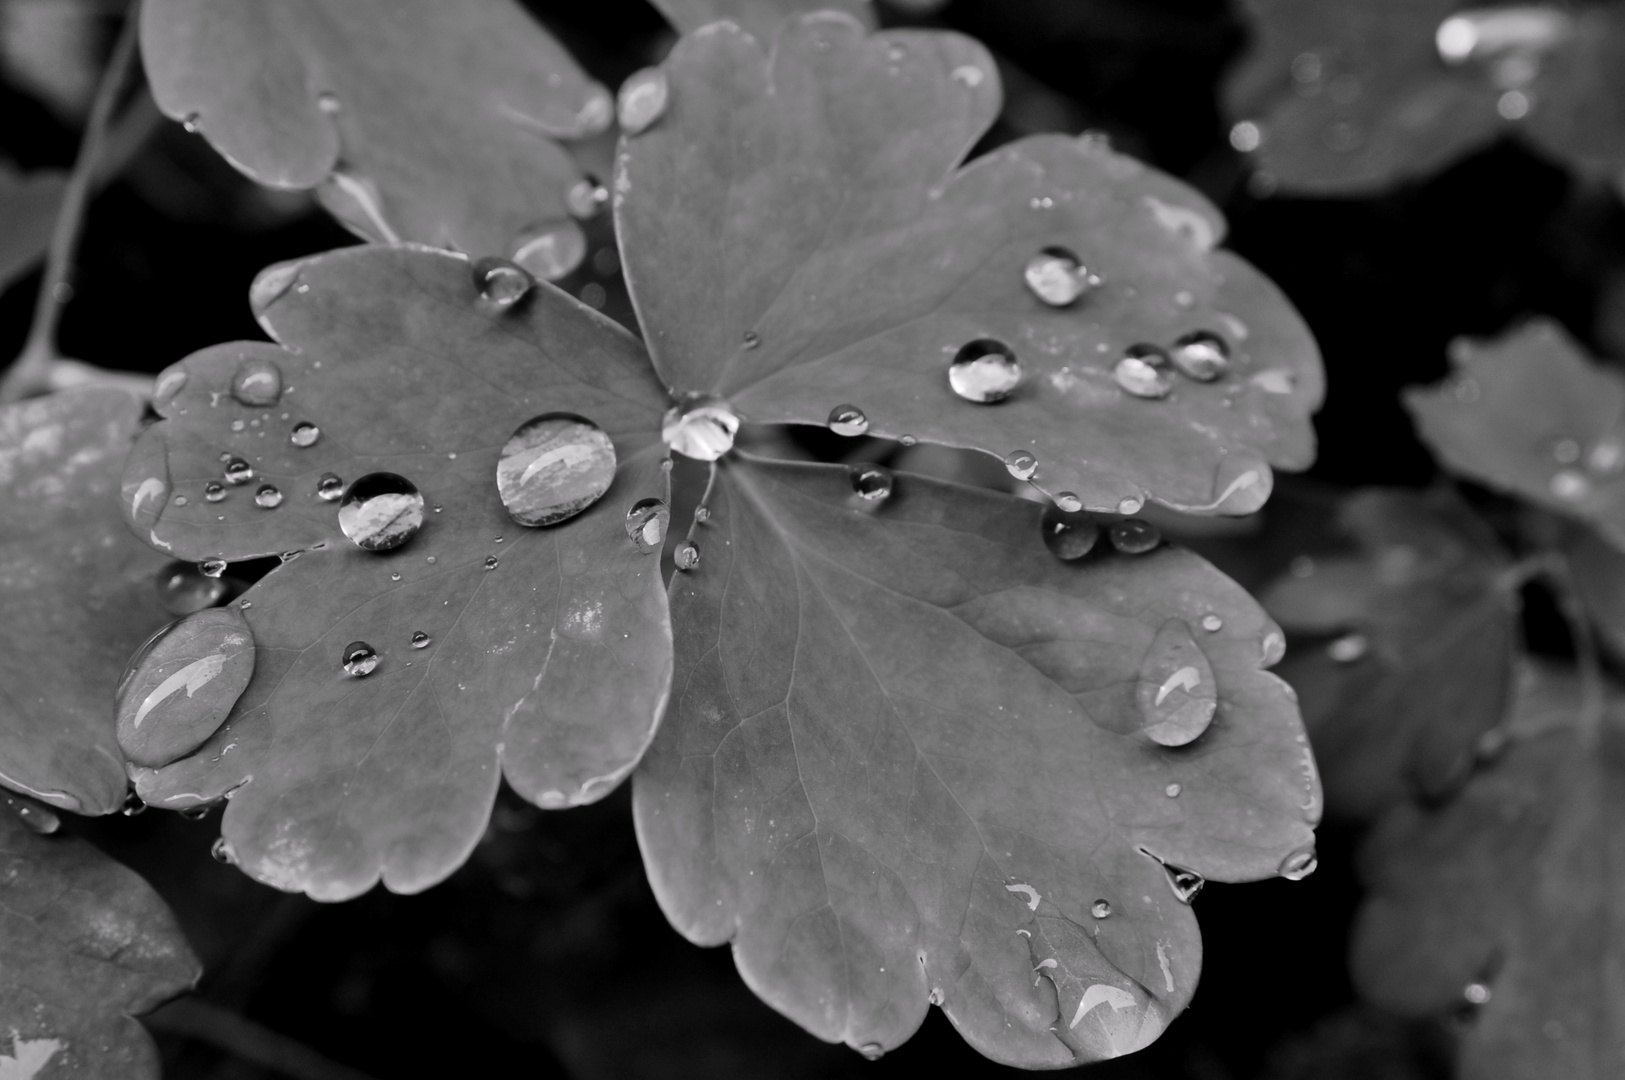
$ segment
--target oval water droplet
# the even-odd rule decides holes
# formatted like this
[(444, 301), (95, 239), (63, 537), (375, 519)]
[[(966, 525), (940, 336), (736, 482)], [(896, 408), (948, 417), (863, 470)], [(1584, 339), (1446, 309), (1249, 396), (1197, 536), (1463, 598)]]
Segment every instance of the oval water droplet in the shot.
[(594, 175), (587, 173), (569, 187), (565, 195), (565, 201), (568, 211), (578, 219), (586, 220), (596, 217), (608, 203), (610, 199), (609, 189)]
[(293, 428), (290, 435), (290, 440), (295, 447), (307, 448), (316, 444), (320, 436), (320, 430), (317, 425), (309, 422), (299, 422)]
[(205, 820), (210, 814), (214, 808), (214, 802), (191, 805), (178, 811), (179, 816), (186, 820), (195, 822)]
[(223, 837), (218, 837), (211, 846), (211, 855), (214, 860), (225, 865), (237, 865), (237, 858), (233, 850)]
[(1182, 792), (1182, 785), (1177, 782), (1172, 782), (1167, 784), (1164, 790), (1166, 798), (1177, 798)]
[(1025, 450), (1018, 450), (1010, 453), (1004, 459), (1005, 466), (1010, 475), (1018, 481), (1030, 481), (1036, 473), (1038, 463), (1035, 455)]
[(686, 540), (679, 544), (674, 553), (674, 563), (679, 570), (692, 571), (698, 567), (700, 560), (700, 552), (697, 544), (690, 540)]
[(212, 503), (223, 501), (227, 496), (227, 489), (219, 482), (211, 481), (205, 484), (203, 495), (206, 501)]
[(224, 599), (228, 591), (226, 584), (221, 580), (204, 576), (196, 565), (184, 562), (174, 562), (160, 570), (155, 578), (160, 604), (172, 615), (181, 616), (214, 607)]
[(1164, 862), (1163, 867), (1170, 887), (1178, 901), (1188, 905), (1193, 901), (1205, 884), (1205, 879), (1197, 873)]
[(613, 483), (617, 465), (616, 452), (611, 438), (591, 420), (573, 414), (550, 413), (533, 418), (519, 427), (504, 445), (497, 466), (496, 480), (500, 497), (512, 520), (527, 527), (544, 527), (570, 519), (595, 503)]
[(1160, 530), (1153, 524), (1138, 518), (1128, 518), (1112, 523), (1108, 531), (1110, 542), (1116, 550), (1125, 554), (1134, 555), (1144, 554), (1156, 548), (1161, 542)]
[(894, 479), (891, 470), (875, 464), (859, 464), (849, 467), (849, 481), (853, 490), (860, 498), (870, 502), (880, 502), (889, 497), (893, 489)]
[(1270, 667), (1281, 660), (1285, 652), (1285, 640), (1283, 635), (1276, 631), (1270, 631), (1265, 634), (1261, 640), (1261, 661), (1264, 667)]
[(703, 524), (710, 520), (712, 513), (708, 506), (701, 504), (694, 509), (693, 516), (695, 521)]
[(1097, 899), (1091, 907), (1091, 915), (1097, 919), (1105, 919), (1111, 916), (1112, 912), (1112, 906), (1106, 899)]
[(1314, 872), (1318, 865), (1317, 853), (1313, 847), (1306, 847), (1293, 852), (1284, 859), (1279, 869), (1279, 875), (1293, 881), (1301, 880)]
[(750, 349), (755, 349), (761, 344), (761, 338), (757, 331), (751, 331), (745, 331), (742, 337), (742, 343), (745, 348)]
[(1039, 300), (1052, 307), (1065, 307), (1075, 302), (1086, 293), (1100, 285), (1101, 279), (1084, 266), (1076, 253), (1065, 247), (1050, 246), (1044, 248), (1030, 259), (1024, 270), (1024, 280), (1028, 288)]
[(1202, 629), (1209, 632), (1217, 632), (1223, 628), (1223, 620), (1218, 614), (1208, 614), (1203, 617), (1201, 621)]
[(1483, 983), (1475, 982), (1466, 985), (1463, 991), (1463, 997), (1470, 1005), (1481, 1006), (1491, 1001), (1492, 993), (1490, 987)]
[(1083, 510), (1082, 500), (1075, 494), (1069, 491), (1061, 491), (1054, 496), (1053, 503), (1061, 510), (1069, 513), (1073, 513)]
[(1092, 518), (1079, 512), (1067, 512), (1054, 505), (1045, 506), (1041, 519), (1041, 534), (1046, 547), (1058, 558), (1069, 561), (1083, 557), (1093, 549), (1099, 538), (1100, 528)]
[(426, 632), (420, 631), (414, 631), (409, 642), (414, 649), (422, 649), (428, 647), (431, 643), (431, 638)]
[(499, 561), (496, 556), (488, 556), (484, 561), (483, 567), (487, 571), (494, 570), (499, 565)]
[(366, 551), (385, 551), (399, 547), (412, 539), (422, 527), (424, 500), (417, 487), (404, 477), (391, 473), (379, 472), (362, 476), (349, 485), (341, 500), (338, 515), (341, 531), (357, 546)]
[(1216, 712), (1217, 690), (1211, 665), (1183, 619), (1172, 618), (1164, 621), (1158, 629), (1141, 663), (1136, 686), (1136, 698), (1145, 735), (1160, 746), (1185, 746), (1202, 734), (1209, 726)]
[(1224, 339), (1211, 331), (1198, 330), (1182, 336), (1176, 340), (1171, 351), (1172, 362), (1181, 373), (1194, 380), (1206, 382), (1218, 379), (1228, 370), (1230, 359), (1230, 347)]
[(244, 458), (234, 456), (227, 459), (224, 467), (223, 474), (226, 481), (235, 486), (246, 484), (254, 478), (254, 469)]
[(270, 509), (278, 507), (283, 500), (283, 496), (279, 489), (272, 485), (266, 484), (258, 489), (255, 496), (255, 504), (263, 508)]
[(512, 261), (537, 278), (548, 281), (554, 281), (567, 275), (579, 265), (585, 256), (587, 247), (586, 237), (581, 228), (574, 220), (565, 219), (545, 223), (524, 231), (513, 242)]
[(647, 68), (631, 74), (621, 86), (617, 96), (616, 115), (619, 126), (627, 135), (636, 135), (646, 130), (658, 120), (667, 108), (670, 92), (669, 82), (664, 71), (658, 68)]
[(317, 496), (325, 501), (335, 501), (343, 497), (345, 484), (341, 478), (332, 472), (322, 474), (318, 481), (316, 491)]
[(1005, 400), (1020, 382), (1021, 367), (1013, 351), (1005, 344), (994, 339), (983, 338), (970, 341), (957, 352), (949, 366), (948, 377), (951, 388), (962, 399), (976, 403), (990, 404)]
[(160, 630), (136, 651), (118, 685), (116, 696), (117, 739), (127, 759), (136, 764), (157, 769), (193, 751), (220, 727), (252, 677), (256, 657), (252, 633), (240, 610), (229, 607), (200, 610)]
[(1130, 346), (1114, 367), (1114, 377), (1119, 386), (1131, 395), (1147, 399), (1158, 399), (1166, 397), (1173, 390), (1172, 363), (1166, 351), (1157, 346), (1143, 343)]
[(1364, 657), (1368, 650), (1368, 640), (1363, 634), (1351, 633), (1334, 640), (1327, 647), (1327, 656), (1337, 663), (1352, 663)]
[(240, 403), (253, 407), (262, 407), (272, 405), (278, 401), (282, 392), (282, 373), (275, 363), (266, 359), (247, 359), (240, 364), (233, 378), (231, 394)]
[(209, 578), (218, 578), (222, 575), (228, 564), (225, 560), (216, 558), (203, 560), (196, 565), (202, 575)]
[(859, 1051), (865, 1059), (872, 1061), (880, 1060), (884, 1053), (884, 1047), (878, 1043), (867, 1043), (860, 1046)]
[(739, 419), (726, 402), (716, 398), (700, 397), (671, 408), (663, 417), (662, 434), (665, 445), (677, 453), (697, 461), (715, 461), (731, 449), (739, 426)]
[(940, 1007), (945, 1003), (945, 992), (939, 987), (934, 987), (929, 991), (928, 998), (930, 1004)]
[(625, 524), (627, 534), (642, 554), (658, 553), (663, 546), (670, 518), (670, 509), (664, 501), (654, 498), (646, 498), (635, 502), (628, 511)]
[(1585, 475), (1573, 469), (1563, 469), (1553, 475), (1550, 482), (1550, 491), (1555, 497), (1566, 502), (1577, 502), (1585, 499), (1591, 494), (1591, 483)]
[(475, 260), (471, 265), (471, 276), (482, 301), (490, 308), (497, 311), (504, 311), (512, 308), (529, 295), (535, 284), (535, 280), (527, 270), (507, 259), (490, 256)]
[(341, 666), (346, 674), (353, 677), (363, 677), (371, 674), (379, 666), (380, 658), (376, 650), (369, 644), (363, 641), (353, 641), (346, 646), (341, 655)]
[(843, 404), (832, 409), (828, 418), (828, 426), (835, 434), (847, 437), (861, 436), (868, 430), (869, 424), (867, 417), (860, 409), (853, 405)]

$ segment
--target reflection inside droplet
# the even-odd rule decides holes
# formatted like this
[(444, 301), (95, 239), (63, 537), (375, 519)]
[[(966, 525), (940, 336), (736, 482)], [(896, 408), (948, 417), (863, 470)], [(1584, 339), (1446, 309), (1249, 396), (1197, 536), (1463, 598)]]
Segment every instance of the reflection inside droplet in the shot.
[(364, 550), (383, 551), (399, 547), (413, 538), (422, 527), (424, 501), (416, 486), (405, 478), (392, 473), (379, 472), (365, 475), (352, 483), (343, 496), (338, 513), (340, 528), (351, 541)]
[(590, 420), (573, 414), (551, 413), (533, 418), (519, 427), (504, 445), (497, 466), (497, 487), (503, 504), (515, 522), (532, 527), (550, 526), (574, 517), (595, 503), (613, 484), (618, 460), (611, 437)]
[(1002, 342), (987, 337), (969, 342), (958, 351), (950, 364), (948, 375), (951, 388), (962, 399), (976, 403), (989, 404), (1005, 400), (1017, 386), (1021, 377), (1021, 367), (1012, 350)]

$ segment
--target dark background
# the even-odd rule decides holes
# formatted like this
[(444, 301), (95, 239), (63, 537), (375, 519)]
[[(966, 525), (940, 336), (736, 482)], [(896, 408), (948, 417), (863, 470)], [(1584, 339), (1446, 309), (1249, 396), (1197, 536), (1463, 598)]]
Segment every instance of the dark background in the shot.
[[(193, 822), (157, 812), (90, 825), (91, 837), (148, 877), (175, 908), (207, 967), (200, 994), (373, 1076), (768, 1077), (904, 1076), (940, 1067), (968, 1077), (1006, 1073), (967, 1049), (936, 1009), (913, 1041), (876, 1063), (812, 1039), (757, 1001), (735, 976), (727, 950), (697, 950), (669, 930), (643, 879), (625, 789), (593, 808), (544, 814), (504, 794), (486, 838), (466, 867), (428, 894), (404, 898), (380, 891), (334, 907), (273, 892), (208, 859), (219, 817)], [(1231, 246), (1271, 275), (1307, 318), (1323, 349), (1330, 383), (1312, 480), (1335, 486), (1429, 483), (1434, 467), (1397, 402), (1400, 387), (1439, 379), (1454, 335), (1488, 335), (1536, 312), (1556, 317), (1597, 356), (1625, 355), (1625, 249), (1625, 217), (1613, 192), (1509, 142), (1488, 149), (1425, 183), (1366, 200), (1255, 199), (1217, 108), (1217, 84), (1246, 38), (1229, 5), (1212, 0), (954, 0), (929, 19), (886, 7), (885, 20), (957, 27), (985, 41), (1006, 66), (1007, 110), (986, 146), (1041, 128), (1106, 130), (1116, 145), (1202, 188), (1232, 219)], [(1405, 1023), (1356, 1004), (1344, 957), (1359, 892), (1352, 864), (1356, 836), (1330, 825), (1321, 830), (1321, 870), (1307, 881), (1207, 887), (1197, 902), (1207, 948), (1201, 987), (1192, 1006), (1150, 1050), (1094, 1069), (1097, 1077), (1280, 1078), (1431, 1077), (1448, 1075), (1448, 1023)], [(300, 196), (265, 192), (237, 175), (198, 139), (167, 123), (92, 205), (59, 342), (64, 354), (106, 367), (153, 373), (196, 348), (261, 335), (246, 306), (247, 284), (264, 265), (355, 241)], [(529, 5), (607, 85), (661, 56), (672, 39), (660, 17), (638, 0), (533, 0)], [(41, 84), (13, 61), (0, 75), (0, 153), (25, 169), (70, 166), (84, 101)], [(160, 1035), (169, 1077), (249, 1078), (273, 1075), (199, 1042)], [(118, 3), (62, 4), (88, 14), (75, 56), (92, 77), (118, 26)], [(27, 331), (38, 274), (0, 294), (0, 355), (14, 356)], [(604, 256), (560, 284), (630, 318), (613, 259)], [(1529, 631), (1536, 649), (1557, 634), (1546, 603), (1532, 597)], [(8, 52), (39, 48), (7, 13)], [(595, 252), (613, 244), (603, 222), (592, 227)], [(46, 8), (46, 0), (0, 0), (0, 6)]]

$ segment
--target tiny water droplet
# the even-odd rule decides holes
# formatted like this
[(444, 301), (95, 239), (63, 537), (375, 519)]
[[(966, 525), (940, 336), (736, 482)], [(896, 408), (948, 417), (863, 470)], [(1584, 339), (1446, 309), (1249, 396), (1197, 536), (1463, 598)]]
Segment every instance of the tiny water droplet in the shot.
[(918, 441), (916, 437), (910, 434), (904, 434), (897, 439), (902, 447), (912, 447), (916, 445)]
[(596, 217), (610, 200), (610, 190), (594, 175), (587, 173), (568, 188), (565, 197), (566, 206), (569, 212), (578, 219), (587, 220)]
[(1139, 518), (1128, 518), (1114, 522), (1109, 529), (1109, 538), (1112, 545), (1116, 550), (1125, 554), (1138, 555), (1151, 551), (1161, 543), (1160, 530), (1154, 525)]
[(178, 811), (179, 816), (188, 821), (202, 821), (208, 817), (213, 808), (213, 803), (205, 803), (184, 808)]
[(658, 120), (667, 108), (670, 91), (669, 82), (664, 71), (657, 68), (647, 68), (630, 75), (618, 91), (616, 113), (619, 126), (627, 135), (636, 135), (646, 130)]
[(200, 128), (200, 113), (193, 112), (186, 115), (182, 122), (184, 130), (190, 134), (197, 134)]
[(175, 396), (186, 384), (188, 377), (187, 371), (179, 367), (168, 368), (156, 378), (153, 393), (153, 402), (155, 406), (162, 406)]
[(471, 265), (471, 275), (475, 286), (483, 302), (494, 310), (504, 311), (513, 307), (526, 297), (534, 287), (536, 281), (527, 270), (507, 259), (490, 256), (475, 260)]
[(1193, 901), (1205, 884), (1205, 879), (1197, 873), (1164, 862), (1163, 867), (1170, 887), (1178, 901), (1188, 905)]
[(1157, 346), (1149, 344), (1137, 344), (1129, 347), (1114, 368), (1114, 378), (1121, 388), (1132, 395), (1148, 399), (1165, 398), (1173, 389), (1172, 364), (1167, 352)]
[(745, 348), (750, 349), (755, 349), (761, 344), (761, 336), (755, 331), (750, 331), (745, 331), (742, 336), (742, 343)]
[(963, 400), (989, 405), (1003, 400), (1015, 389), (1021, 378), (1021, 367), (1012, 350), (1002, 342), (987, 337), (966, 343), (956, 354), (949, 367), (948, 376), (951, 388)]
[(172, 504), (179, 507), (188, 505), (188, 500), (186, 496), (182, 495), (176, 495), (172, 500)]
[(1100, 530), (1098, 524), (1091, 518), (1078, 512), (1068, 512), (1053, 504), (1045, 507), (1041, 519), (1041, 534), (1044, 543), (1051, 553), (1062, 560), (1071, 561), (1082, 557), (1090, 552), (1098, 541)]
[(1108, 900), (1102, 899), (1097, 899), (1093, 904), (1091, 908), (1091, 915), (1097, 919), (1106, 919), (1112, 915), (1112, 907)]
[(670, 408), (663, 418), (662, 435), (665, 444), (674, 451), (693, 460), (713, 462), (731, 450), (740, 421), (729, 405), (720, 399), (701, 397)]
[(341, 500), (338, 514), (340, 529), (356, 546), (368, 551), (385, 551), (399, 547), (412, 539), (422, 527), (424, 499), (416, 486), (406, 479), (393, 473), (379, 472), (365, 475), (349, 485)]
[(314, 445), (320, 437), (320, 430), (315, 424), (308, 422), (300, 422), (294, 426), (290, 435), (290, 440), (295, 447), (306, 448)]
[(1331, 642), (1327, 647), (1327, 656), (1337, 663), (1352, 663), (1364, 657), (1368, 650), (1368, 641), (1364, 635), (1357, 633), (1350, 633)]
[(581, 228), (574, 220), (564, 219), (543, 224), (524, 231), (513, 242), (512, 261), (536, 277), (550, 282), (563, 277), (575, 269), (585, 257), (587, 245), (586, 237)]
[(969, 88), (976, 88), (984, 81), (986, 73), (979, 67), (972, 65), (963, 65), (951, 71), (951, 77), (956, 81)]
[(215, 861), (227, 865), (236, 865), (237, 859), (233, 850), (223, 837), (217, 837), (211, 847), (211, 855)]
[(212, 503), (219, 502), (225, 499), (227, 495), (227, 489), (219, 482), (211, 481), (206, 484), (204, 488), (204, 497), (206, 501)]
[(1177, 782), (1170, 782), (1164, 789), (1166, 796), (1170, 798), (1176, 798), (1182, 793), (1182, 785)]
[(340, 499), (344, 493), (344, 482), (338, 475), (330, 472), (322, 474), (317, 483), (316, 493), (322, 500), (331, 502)]
[(1261, 640), (1261, 659), (1263, 666), (1268, 667), (1280, 661), (1285, 654), (1285, 639), (1281, 633), (1274, 631), (1269, 631)]
[(437, 560), (436, 556), (431, 555), (426, 558), (426, 563), (430, 565), (436, 564)]
[(217, 577), (204, 576), (196, 565), (176, 561), (161, 569), (155, 578), (160, 603), (171, 615), (182, 616), (216, 606), (226, 597), (227, 585)]
[(484, 569), (487, 571), (494, 570), (499, 564), (499, 560), (494, 556), (488, 556), (484, 561)]
[(1139, 512), (1144, 507), (1144, 499), (1134, 496), (1125, 496), (1118, 501), (1117, 512), (1124, 515), (1132, 515)]
[(945, 992), (939, 987), (933, 987), (930, 991), (928, 997), (930, 1004), (940, 1007), (945, 1003)]
[(1013, 478), (1020, 481), (1030, 481), (1036, 473), (1038, 463), (1035, 455), (1025, 450), (1018, 450), (1012, 452), (1005, 457), (1004, 462), (1006, 469)]
[(690, 540), (684, 540), (676, 549), (674, 553), (674, 563), (679, 570), (692, 571), (698, 567), (700, 560), (700, 552), (697, 544)]
[(1175, 341), (1171, 353), (1172, 362), (1181, 373), (1194, 380), (1206, 382), (1216, 380), (1228, 370), (1230, 359), (1230, 348), (1227, 342), (1217, 334), (1204, 330), (1197, 330), (1182, 336)]
[(197, 566), (200, 573), (209, 578), (218, 578), (222, 575), (228, 564), (224, 559), (208, 559), (198, 563)]
[(854, 492), (865, 501), (881, 502), (891, 495), (894, 479), (890, 470), (876, 464), (860, 464), (849, 467), (849, 481)]
[(1596, 474), (1607, 476), (1617, 473), (1625, 466), (1625, 444), (1617, 437), (1609, 436), (1601, 439), (1593, 446), (1587, 458), (1586, 465), (1589, 470)]
[(411, 646), (415, 649), (422, 649), (428, 647), (431, 643), (431, 639), (429, 635), (422, 631), (414, 631), (410, 640)]
[(1486, 1004), (1491, 1000), (1492, 991), (1486, 984), (1474, 982), (1466, 985), (1463, 991), (1463, 998), (1471, 1005), (1480, 1006)]
[(224, 469), (224, 477), (227, 482), (235, 486), (244, 484), (252, 480), (255, 474), (253, 468), (245, 459), (238, 457), (231, 457), (226, 461)]
[(1563, 469), (1554, 474), (1550, 482), (1550, 491), (1555, 497), (1568, 502), (1580, 501), (1588, 497), (1591, 491), (1591, 482), (1581, 473), (1572, 469)]
[(703, 524), (710, 520), (712, 513), (709, 507), (703, 504), (696, 507), (693, 514), (695, 521)]
[(1553, 441), (1551, 449), (1552, 458), (1560, 464), (1567, 465), (1573, 464), (1578, 461), (1581, 455), (1581, 446), (1577, 439), (1566, 437), (1561, 437)]
[(257, 491), (255, 497), (256, 505), (268, 509), (275, 508), (280, 505), (283, 500), (283, 495), (275, 486), (267, 484), (260, 487)]
[(282, 373), (274, 362), (264, 359), (250, 359), (240, 364), (233, 378), (231, 394), (236, 400), (245, 405), (256, 407), (272, 405), (280, 398), (282, 391)]
[(612, 485), (618, 461), (612, 440), (598, 425), (579, 415), (551, 412), (534, 418), (521, 425), (505, 443), (497, 465), (496, 478), (500, 497), (512, 520), (527, 527), (547, 527), (572, 518), (594, 504)]
[(1039, 300), (1052, 307), (1067, 307), (1101, 284), (1101, 278), (1084, 266), (1076, 253), (1065, 247), (1049, 245), (1029, 260), (1024, 271), (1024, 280), (1028, 288)]
[(136, 816), (147, 810), (147, 805), (135, 790), (129, 790), (121, 807), (121, 815), (128, 817)]
[(336, 95), (330, 92), (321, 92), (317, 98), (317, 104), (320, 111), (330, 115), (338, 113), (342, 107), (340, 101)]
[(1234, 124), (1229, 133), (1229, 142), (1234, 149), (1242, 153), (1251, 153), (1259, 148), (1263, 140), (1263, 131), (1256, 121), (1244, 120)]
[(1302, 880), (1314, 872), (1318, 865), (1318, 858), (1315, 850), (1312, 846), (1299, 849), (1286, 856), (1279, 869), (1280, 876), (1293, 881)]
[(1053, 502), (1060, 510), (1070, 513), (1075, 513), (1082, 510), (1083, 506), (1082, 500), (1074, 493), (1069, 491), (1063, 491), (1055, 494)]
[(355, 677), (363, 677), (369, 675), (378, 667), (380, 660), (378, 653), (371, 645), (363, 641), (353, 641), (344, 648), (342, 655), (342, 667), (346, 674)]
[(1222, 618), (1216, 614), (1208, 614), (1203, 617), (1201, 621), (1201, 625), (1204, 630), (1210, 632), (1216, 632), (1222, 629), (1224, 624)]
[(833, 407), (828, 418), (828, 426), (835, 434), (847, 437), (861, 436), (868, 430), (869, 424), (867, 417), (860, 409), (853, 405), (844, 404)]

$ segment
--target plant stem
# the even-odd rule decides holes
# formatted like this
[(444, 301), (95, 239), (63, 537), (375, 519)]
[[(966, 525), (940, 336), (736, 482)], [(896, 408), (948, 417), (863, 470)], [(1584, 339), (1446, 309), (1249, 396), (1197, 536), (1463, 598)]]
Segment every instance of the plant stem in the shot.
[(57, 357), (55, 342), (62, 309), (71, 297), (72, 262), (92, 186), (106, 147), (109, 124), (118, 101), (134, 67), (137, 49), (140, 8), (138, 0), (130, 8), (94, 98), (72, 173), (66, 185), (52, 236), (29, 335), (18, 358), (0, 381), (0, 402), (13, 401), (49, 387), (50, 367)]
[(166, 1004), (141, 1019), (154, 1030), (188, 1038), (214, 1046), (243, 1061), (295, 1080), (372, 1080), (367, 1075), (331, 1060), (304, 1045), (237, 1014), (196, 997), (184, 997)]
[(1578, 735), (1583, 745), (1595, 746), (1600, 739), (1606, 703), (1604, 682), (1596, 639), (1588, 617), (1576, 589), (1568, 559), (1553, 552), (1547, 571), (1554, 588), (1558, 605), (1569, 627), (1575, 650), (1582, 695), (1580, 712), (1577, 722)]

